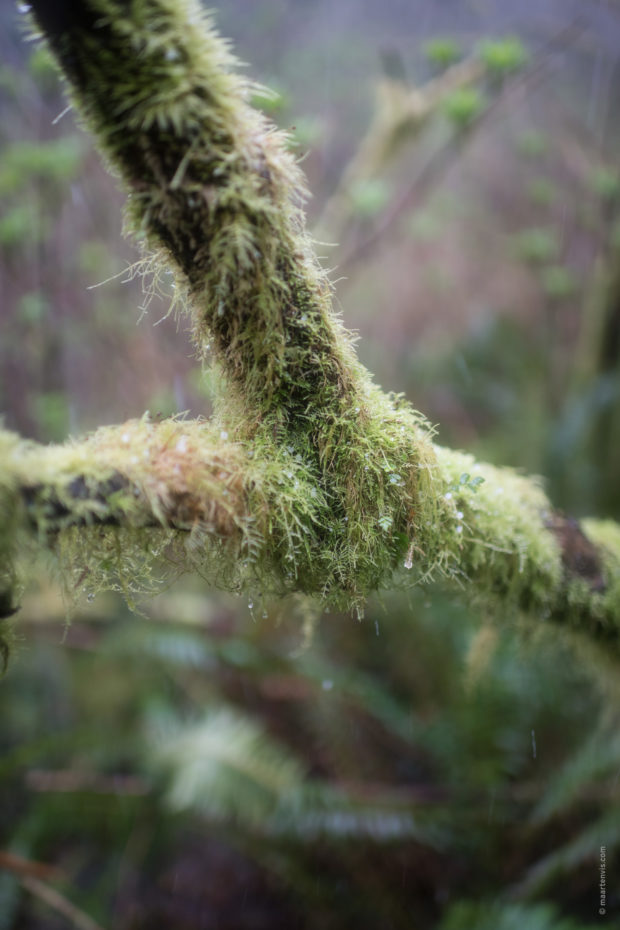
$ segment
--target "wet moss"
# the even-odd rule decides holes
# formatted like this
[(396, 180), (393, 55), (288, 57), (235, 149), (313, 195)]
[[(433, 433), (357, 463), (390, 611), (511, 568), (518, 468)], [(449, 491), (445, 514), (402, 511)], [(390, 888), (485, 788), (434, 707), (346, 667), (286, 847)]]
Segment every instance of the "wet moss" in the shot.
[[(504, 611), (527, 610), (544, 618), (568, 610), (577, 623), (588, 602), (577, 581), (566, 582), (559, 542), (545, 524), (551, 507), (539, 483), (511, 471), (478, 464), (469, 456), (433, 446), (430, 426), (406, 401), (381, 391), (355, 357), (351, 339), (332, 310), (331, 284), (317, 262), (303, 221), (304, 182), (283, 136), (247, 104), (252, 88), (236, 71), (236, 62), (197, 2), (190, 0), (84, 0), (73, 17), (61, 1), (51, 10), (35, 0), (32, 7), (69, 82), (75, 104), (128, 193), (127, 227), (144, 245), (147, 268), (175, 272), (178, 310), (190, 312), (199, 356), (211, 345), (222, 383), (213, 421), (143, 420), (100, 430), (81, 441), (47, 449), (0, 435), (3, 547), (28, 534), (58, 551), (71, 591), (116, 585), (130, 598), (165, 572), (198, 571), (215, 584), (265, 595), (301, 592), (336, 607), (361, 611), (368, 593), (393, 582), (396, 570), (409, 582), (441, 576), (502, 603)], [(606, 591), (592, 595), (595, 614), (618, 618), (618, 561), (608, 556)]]

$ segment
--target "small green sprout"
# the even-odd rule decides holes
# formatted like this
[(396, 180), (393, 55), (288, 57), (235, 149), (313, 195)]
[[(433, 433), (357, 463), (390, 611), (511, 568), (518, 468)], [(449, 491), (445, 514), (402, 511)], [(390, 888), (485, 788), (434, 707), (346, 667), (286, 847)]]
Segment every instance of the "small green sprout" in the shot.
[(485, 478), (481, 476), (476, 476), (472, 478), (469, 473), (462, 473), (458, 482), (455, 482), (449, 485), (449, 492), (460, 492), (466, 490), (476, 493), (481, 485), (485, 482)]
[(544, 292), (548, 297), (558, 299), (566, 298), (574, 293), (576, 285), (574, 274), (570, 269), (562, 265), (553, 265), (546, 268), (541, 271), (541, 281)]
[(423, 46), (423, 53), (430, 63), (442, 69), (446, 68), (453, 64), (461, 57), (461, 50), (458, 44), (454, 39), (447, 37), (438, 37), (426, 42)]
[(591, 178), (591, 185), (596, 195), (602, 199), (609, 202), (616, 201), (620, 195), (620, 177), (617, 172), (606, 168), (597, 168), (594, 172)]
[(516, 247), (517, 253), (522, 260), (532, 264), (540, 264), (551, 261), (558, 256), (559, 244), (555, 230), (537, 227), (523, 230), (516, 236)]
[(384, 180), (378, 179), (372, 179), (367, 181), (361, 182), (355, 185), (351, 192), (351, 196), (354, 208), (357, 213), (362, 216), (369, 217), (377, 215), (386, 205), (390, 196), (390, 189), (388, 184)]
[(482, 42), (479, 48), (479, 56), (485, 66), (493, 77), (500, 78), (522, 67), (527, 62), (528, 53), (520, 39), (516, 37), (507, 37), (501, 40), (489, 40)]
[(460, 88), (446, 97), (443, 103), (443, 110), (447, 118), (459, 131), (468, 127), (484, 108), (484, 99), (478, 90), (474, 88)]

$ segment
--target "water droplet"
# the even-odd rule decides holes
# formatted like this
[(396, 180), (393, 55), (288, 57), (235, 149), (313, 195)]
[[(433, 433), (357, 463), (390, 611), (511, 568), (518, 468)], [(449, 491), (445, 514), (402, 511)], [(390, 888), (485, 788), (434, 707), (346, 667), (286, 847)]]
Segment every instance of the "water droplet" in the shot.
[(31, 9), (31, 5), (26, 3), (18, 3), (17, 8), (20, 13), (24, 14), (28, 13)]
[(379, 626), (378, 621), (375, 621), (375, 627), (377, 638), (379, 635)]
[(248, 602), (248, 607), (251, 611), (253, 609), (254, 603), (252, 599), (250, 598)]
[(360, 407), (355, 407), (355, 412), (356, 414), (360, 413)]
[(267, 619), (268, 618), (268, 614), (267, 610), (263, 610), (262, 614), (262, 618), (265, 619)]
[(329, 679), (325, 679), (324, 681), (323, 679), (322, 686), (323, 690), (328, 691), (332, 689), (333, 687), (333, 681)]
[(179, 440), (176, 445), (176, 450), (180, 453), (185, 453), (187, 450), (187, 438), (183, 435)]
[(463, 531), (463, 526), (459, 524), (459, 525), (456, 526), (456, 530), (455, 530), (457, 534), (461, 534)]
[(403, 564), (405, 569), (409, 570), (412, 568), (413, 562), (411, 557), (409, 556), (408, 555)]
[(128, 444), (130, 441), (130, 434), (128, 433), (123, 433), (121, 437), (121, 441), (125, 444)]
[(457, 511), (456, 515), (457, 519), (462, 520), (464, 515), (463, 512), (459, 511)]
[(222, 430), (220, 433), (220, 438), (223, 440), (227, 440), (228, 438), (228, 433), (226, 430)]
[(89, 592), (87, 595), (87, 601), (92, 603), (93, 602), (95, 598), (95, 594), (93, 592)]
[(180, 59), (180, 54), (179, 50), (174, 48), (166, 49), (165, 55), (166, 61), (174, 61)]
[(448, 500), (452, 499), (453, 495), (452, 492), (447, 492), (444, 496), (446, 500)]

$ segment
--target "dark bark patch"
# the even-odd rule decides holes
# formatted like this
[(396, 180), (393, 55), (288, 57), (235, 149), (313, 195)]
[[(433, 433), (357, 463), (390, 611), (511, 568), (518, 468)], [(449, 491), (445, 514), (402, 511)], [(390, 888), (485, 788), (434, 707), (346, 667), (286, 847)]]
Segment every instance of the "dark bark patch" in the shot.
[(561, 548), (562, 562), (566, 573), (570, 580), (579, 579), (587, 582), (592, 591), (598, 593), (605, 593), (606, 587), (603, 576), (600, 556), (597, 549), (583, 532), (575, 519), (554, 512), (546, 518), (545, 525), (555, 536)]

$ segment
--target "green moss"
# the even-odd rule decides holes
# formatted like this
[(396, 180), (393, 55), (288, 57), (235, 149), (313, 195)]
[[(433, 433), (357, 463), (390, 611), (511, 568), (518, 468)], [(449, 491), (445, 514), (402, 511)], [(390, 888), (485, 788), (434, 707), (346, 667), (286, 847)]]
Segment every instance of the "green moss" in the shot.
[[(442, 546), (448, 572), (466, 582), (474, 582), (476, 589), (499, 595), (507, 605), (513, 604), (529, 610), (544, 610), (552, 605), (562, 581), (561, 555), (558, 544), (545, 526), (545, 517), (552, 508), (536, 479), (523, 477), (511, 469), (501, 469), (477, 463), (470, 455), (437, 448), (439, 465), (447, 487), (445, 493), (450, 509), (450, 519), (444, 528)], [(480, 478), (484, 479), (482, 483), (471, 485)], [(472, 476), (466, 481), (462, 481), (463, 476)]]
[[(349, 337), (331, 311), (331, 286), (316, 262), (303, 222), (304, 181), (282, 135), (245, 103), (251, 87), (233, 71), (235, 63), (196, 2), (165, 0), (137, 0), (128, 19), (125, 5), (109, 0), (92, 0), (92, 21), (63, 35), (54, 48), (73, 85), (77, 105), (114, 168), (119, 170), (130, 192), (128, 224), (156, 254), (159, 265), (176, 267), (178, 293), (191, 311), (199, 352), (209, 343), (226, 382), (217, 421), (259, 461), (278, 463), (276, 486), (264, 485), (274, 512), (270, 548), (282, 584), (304, 591), (321, 591), (331, 603), (360, 606), (367, 593), (383, 581), (400, 557), (404, 540), (432, 522), (434, 494), (419, 494), (433, 456), (421, 416), (384, 396), (373, 385), (355, 357)], [(389, 517), (392, 532), (387, 541), (384, 527)], [(321, 500), (324, 508), (320, 518), (315, 513)]]
[[(509, 470), (477, 465), (470, 456), (433, 447), (428, 423), (401, 398), (383, 394), (356, 359), (351, 340), (332, 311), (331, 285), (317, 263), (303, 222), (304, 181), (282, 135), (246, 104), (253, 88), (235, 73), (235, 61), (195, 0), (89, 0), (61, 34), (51, 37), (54, 52), (71, 83), (77, 107), (128, 191), (127, 225), (146, 248), (145, 267), (155, 271), (154, 289), (163, 270), (174, 269), (178, 309), (191, 313), (199, 355), (214, 354), (220, 390), (212, 422), (144, 419), (100, 430), (84, 440), (46, 449), (0, 433), (0, 503), (7, 516), (0, 539), (7, 552), (22, 533), (59, 552), (69, 593), (95, 593), (101, 586), (119, 587), (131, 601), (141, 589), (190, 568), (218, 585), (265, 596), (295, 592), (317, 596), (326, 604), (361, 611), (368, 593), (391, 582), (397, 567), (410, 582), (442, 575), (515, 608), (547, 615), (565, 600), (560, 549), (544, 518), (551, 507), (538, 484)], [(575, 616), (582, 607), (574, 588)]]

